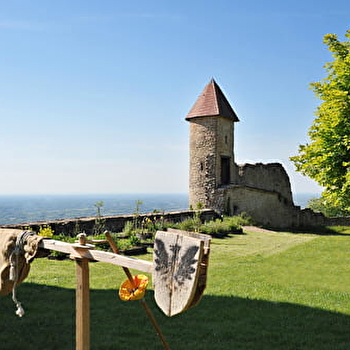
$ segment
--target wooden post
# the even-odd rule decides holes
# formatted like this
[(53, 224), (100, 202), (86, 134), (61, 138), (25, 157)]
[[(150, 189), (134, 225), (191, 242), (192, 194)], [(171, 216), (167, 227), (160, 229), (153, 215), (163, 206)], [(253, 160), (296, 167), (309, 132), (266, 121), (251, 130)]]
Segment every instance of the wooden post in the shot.
[[(90, 300), (89, 277), (89, 260), (85, 258), (80, 259), (76, 259), (76, 277), (77, 281), (76, 292), (76, 350), (90, 350)], [(82, 247), (79, 249), (84, 249), (86, 242), (86, 234), (78, 234), (79, 243)]]
[(76, 350), (90, 350), (90, 307), (89, 274), (89, 259), (76, 259), (76, 276), (77, 280), (76, 293)]

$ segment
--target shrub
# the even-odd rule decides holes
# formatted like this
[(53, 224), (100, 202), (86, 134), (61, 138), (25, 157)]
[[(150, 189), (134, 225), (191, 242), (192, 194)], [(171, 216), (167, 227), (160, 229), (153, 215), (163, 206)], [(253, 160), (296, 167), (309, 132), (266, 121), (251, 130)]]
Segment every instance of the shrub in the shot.
[(133, 222), (129, 221), (127, 221), (124, 226), (122, 233), (126, 235), (126, 236), (130, 236), (132, 233), (134, 229), (134, 225)]
[(201, 223), (200, 219), (198, 214), (196, 213), (194, 217), (185, 220), (179, 223), (175, 224), (169, 224), (169, 227), (176, 228), (181, 230), (195, 232), (199, 232), (211, 235), (230, 233), (236, 231), (240, 229), (242, 225), (249, 225), (253, 223), (251, 219), (245, 212), (237, 216), (225, 216), (221, 219), (217, 219), (209, 221), (210, 222)]
[(203, 233), (211, 235), (220, 234), (227, 232), (231, 231), (230, 230), (229, 226), (223, 221), (219, 219), (215, 219), (217, 220), (206, 222), (205, 224), (201, 225), (200, 231)]
[(38, 235), (41, 236), (48, 238), (52, 238), (54, 234), (54, 230), (48, 225), (42, 225), (44, 226), (40, 226), (39, 230)]
[(241, 227), (241, 225), (237, 224), (237, 220), (232, 217), (225, 217), (222, 219), (218, 219), (211, 221), (207, 222), (201, 226), (200, 231), (206, 234), (213, 235), (218, 235), (231, 233), (235, 232), (236, 233)]
[(247, 213), (244, 212), (240, 214), (235, 216), (225, 217), (224, 216), (224, 220), (227, 220), (232, 226), (236, 228), (240, 228), (241, 226), (252, 225), (254, 224), (254, 221), (252, 219)]
[(139, 245), (140, 241), (140, 239), (135, 235), (137, 234), (131, 234), (129, 238), (129, 243), (130, 241), (131, 246), (135, 246)]
[(196, 218), (190, 218), (183, 221), (178, 224), (180, 230), (189, 231), (197, 232), (196, 231), (197, 227), (202, 224), (200, 223), (202, 222), (197, 222)]

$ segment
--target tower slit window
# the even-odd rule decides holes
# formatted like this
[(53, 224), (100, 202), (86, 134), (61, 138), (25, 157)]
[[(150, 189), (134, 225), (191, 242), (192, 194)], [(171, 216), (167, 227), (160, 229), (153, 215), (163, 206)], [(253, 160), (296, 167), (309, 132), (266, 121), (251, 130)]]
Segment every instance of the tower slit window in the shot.
[(222, 156), (221, 159), (221, 184), (224, 185), (230, 184), (230, 158), (225, 156)]

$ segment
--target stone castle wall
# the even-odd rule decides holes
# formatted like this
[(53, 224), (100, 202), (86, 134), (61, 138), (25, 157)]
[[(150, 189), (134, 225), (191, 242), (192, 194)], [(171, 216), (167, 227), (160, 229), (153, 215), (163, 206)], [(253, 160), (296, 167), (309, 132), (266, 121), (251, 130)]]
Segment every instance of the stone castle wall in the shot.
[[(294, 205), (289, 177), (283, 166), (279, 163), (261, 164), (263, 163), (253, 164), (236, 165), (232, 161), (234, 171), (232, 171), (231, 183), (227, 185), (221, 186), (212, 180), (215, 159), (213, 154), (208, 155), (203, 152), (203, 156), (206, 160), (204, 170), (204, 174), (197, 174), (197, 183), (192, 189), (192, 200), (195, 204), (199, 202), (205, 205), (206, 208), (210, 208), (216, 210), (219, 214), (236, 215), (244, 212), (251, 216), (257, 223), (268, 226), (277, 228), (290, 227), (303, 227), (327, 225), (328, 226), (344, 225), (346, 226), (350, 225), (350, 218), (327, 218), (320, 213), (316, 213), (309, 209), (302, 209), (298, 206)], [(201, 176), (209, 177), (203, 182)]]
[(289, 177), (284, 168), (281, 164), (277, 163), (272, 163), (266, 164), (259, 163), (255, 164), (246, 164), (238, 166), (238, 171), (239, 175), (237, 184), (255, 188), (278, 192), (282, 197), (290, 203), (293, 203), (291, 187)]
[[(80, 218), (75, 218), (60, 220), (55, 220), (35, 222), (16, 224), (2, 225), (1, 228), (30, 229), (38, 233), (40, 226), (48, 225), (54, 230), (55, 234), (60, 234), (72, 236), (75, 236), (77, 232), (84, 232), (88, 235), (92, 235), (96, 221), (96, 217), (84, 217)], [(139, 214), (139, 220), (148, 217), (154, 220), (164, 219), (166, 221), (175, 222), (180, 222), (193, 216), (195, 211), (175, 211), (177, 212)], [(102, 218), (105, 222), (105, 229), (113, 232), (121, 232), (128, 221), (132, 221), (135, 219), (135, 215), (116, 215), (114, 216), (103, 216)], [(210, 210), (202, 210), (200, 215), (201, 221), (209, 221), (219, 217), (217, 212)]]
[(302, 209), (291, 202), (286, 200), (279, 192), (266, 190), (254, 187), (238, 185), (232, 185), (222, 188), (218, 188), (215, 195), (216, 200), (213, 206), (218, 212), (224, 212), (230, 215), (236, 215), (244, 212), (248, 214), (259, 224), (266, 226), (277, 228), (308, 227), (315, 226), (350, 226), (350, 217), (336, 218), (326, 218), (323, 214), (314, 212), (310, 209)]
[(237, 215), (244, 212), (250, 215), (257, 223), (273, 227), (289, 227), (293, 226), (296, 219), (293, 205), (277, 192), (273, 191), (269, 191), (253, 187), (238, 185), (231, 185), (218, 189), (216, 195), (217, 201), (215, 204), (217, 211), (222, 212), (224, 209), (224, 212), (230, 215)]

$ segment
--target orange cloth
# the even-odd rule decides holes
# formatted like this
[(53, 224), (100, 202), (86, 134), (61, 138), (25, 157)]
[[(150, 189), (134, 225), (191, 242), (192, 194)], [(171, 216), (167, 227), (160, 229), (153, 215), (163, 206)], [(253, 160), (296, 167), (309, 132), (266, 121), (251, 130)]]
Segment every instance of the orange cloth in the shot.
[(133, 285), (129, 279), (128, 279), (123, 282), (119, 290), (119, 295), (120, 299), (124, 301), (128, 301), (139, 300), (143, 298), (148, 284), (148, 277), (144, 275), (137, 275), (132, 277), (134, 282)]

